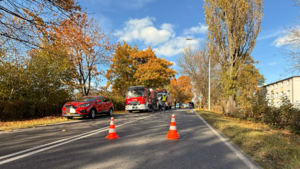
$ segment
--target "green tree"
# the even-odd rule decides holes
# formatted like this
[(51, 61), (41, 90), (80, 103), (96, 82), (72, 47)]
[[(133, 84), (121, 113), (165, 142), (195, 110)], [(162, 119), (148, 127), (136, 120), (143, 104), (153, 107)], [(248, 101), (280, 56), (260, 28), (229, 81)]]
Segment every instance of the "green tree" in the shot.
[(240, 106), (244, 108), (245, 117), (253, 116), (253, 111), (252, 109), (253, 105), (253, 101), (251, 101), (257, 97), (256, 93), (260, 93), (262, 89), (263, 84), (265, 80), (263, 75), (261, 75), (259, 71), (255, 66), (258, 62), (255, 62), (252, 57), (249, 57), (247, 61), (241, 66), (241, 70), (238, 75), (237, 86), (237, 91), (238, 89), (237, 96), (237, 103), (241, 105)]
[(63, 44), (58, 42), (54, 43), (50, 43), (45, 40), (41, 45), (43, 49), (32, 50), (30, 54), (30, 61), (26, 64), (27, 76), (30, 82), (30, 89), (32, 92), (25, 93), (33, 100), (37, 100), (45, 102), (50, 101), (67, 100), (72, 94), (75, 86), (74, 82), (76, 78), (76, 70), (69, 57), (66, 48), (62, 48)]

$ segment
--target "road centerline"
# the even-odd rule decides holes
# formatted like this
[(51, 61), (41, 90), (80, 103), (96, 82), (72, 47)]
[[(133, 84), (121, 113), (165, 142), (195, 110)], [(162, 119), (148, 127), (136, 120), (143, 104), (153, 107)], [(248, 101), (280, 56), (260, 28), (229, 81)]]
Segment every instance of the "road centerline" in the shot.
[[(6, 159), (7, 160), (0, 161), (0, 164), (0, 165), (26, 157), (37, 153), (51, 149), (68, 143), (85, 138), (108, 130), (109, 127), (106, 127), (102, 128), (78, 135), (74, 136), (64, 139), (60, 140), (50, 143), (39, 146), (29, 149), (25, 150), (10, 154), (0, 157), (0, 160), (2, 159)], [(124, 125), (127, 124), (143, 119), (153, 116), (154, 114), (146, 116), (135, 118), (136, 119), (125, 122), (119, 122), (122, 124), (116, 124), (116, 128)], [(13, 157), (11, 156), (17, 156), (13, 158), (7, 159), (5, 158)], [(18, 154), (23, 154), (21, 153), (26, 153), (26, 154), (21, 155)], [(53, 146), (51, 146), (48, 145), (52, 145)], [(36, 150), (37, 148), (39, 150)], [(36, 151), (34, 151), (31, 150), (35, 150)], [(29, 152), (30, 153), (28, 153), (25, 152)], [(20, 156), (18, 156), (15, 155), (19, 155)], [(65, 141), (68, 140), (70, 141)], [(78, 137), (79, 136), (81, 137)], [(60, 143), (61, 142), (63, 143)], [(57, 144), (58, 143), (60, 144)], [(46, 148), (43, 148), (44, 147)], [(40, 149), (41, 148), (43, 149)]]

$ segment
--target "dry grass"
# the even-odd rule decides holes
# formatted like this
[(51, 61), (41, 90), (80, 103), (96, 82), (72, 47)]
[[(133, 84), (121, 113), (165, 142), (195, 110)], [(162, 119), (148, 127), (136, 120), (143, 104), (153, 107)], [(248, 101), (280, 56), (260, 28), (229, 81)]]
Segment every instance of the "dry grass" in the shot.
[[(49, 117), (35, 119), (27, 120), (14, 121), (2, 122), (0, 120), (0, 131), (5, 131), (9, 132), (12, 130), (23, 128), (34, 128), (37, 126), (46, 126), (50, 124), (52, 124), (64, 122), (73, 120), (82, 119), (82, 117), (74, 117), (74, 119), (66, 119), (66, 118), (61, 116), (55, 117), (56, 116), (53, 116)], [(123, 110), (121, 111), (115, 111), (112, 113), (117, 114), (124, 114), (128, 113), (127, 111)]]
[(124, 114), (128, 113), (128, 112), (124, 110), (120, 110), (118, 111), (114, 111), (113, 114)]
[(212, 112), (201, 110), (197, 112), (206, 120), (222, 133), (232, 140), (231, 141), (237, 145), (246, 153), (252, 156), (261, 166), (265, 168), (280, 169), (284, 168), (299, 169), (300, 167), (300, 136), (289, 132), (285, 130), (279, 130), (273, 129), (264, 124), (252, 122), (247, 120), (241, 120), (241, 119), (224, 116), (223, 114), (216, 112)]
[(47, 117), (43, 118), (28, 120), (17, 121), (5, 122), (0, 122), (0, 131), (8, 131), (8, 132), (15, 129), (26, 128), (33, 128), (37, 126), (46, 125), (57, 123), (65, 122), (67, 121), (71, 121), (63, 117), (56, 117), (50, 116), (52, 117)]

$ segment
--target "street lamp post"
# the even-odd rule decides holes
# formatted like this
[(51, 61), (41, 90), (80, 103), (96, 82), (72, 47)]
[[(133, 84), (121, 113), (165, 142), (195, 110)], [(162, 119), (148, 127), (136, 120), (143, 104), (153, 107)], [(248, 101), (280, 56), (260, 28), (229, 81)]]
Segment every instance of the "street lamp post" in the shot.
[[(210, 111), (210, 56), (209, 58), (209, 81), (208, 88), (209, 86), (208, 100), (208, 108)], [(210, 43), (212, 42), (208, 42), (204, 40), (200, 39), (196, 39), (186, 38), (186, 40), (195, 40), (202, 41), (206, 43)]]

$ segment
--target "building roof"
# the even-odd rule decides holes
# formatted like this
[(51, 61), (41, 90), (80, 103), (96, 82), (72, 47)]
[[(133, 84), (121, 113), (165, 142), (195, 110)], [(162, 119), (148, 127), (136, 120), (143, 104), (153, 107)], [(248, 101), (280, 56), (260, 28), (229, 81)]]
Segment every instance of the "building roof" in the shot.
[(285, 79), (279, 80), (275, 82), (262, 86), (264, 87), (269, 86), (283, 81), (294, 78), (295, 77), (300, 77), (300, 76), (292, 76), (290, 77)]

